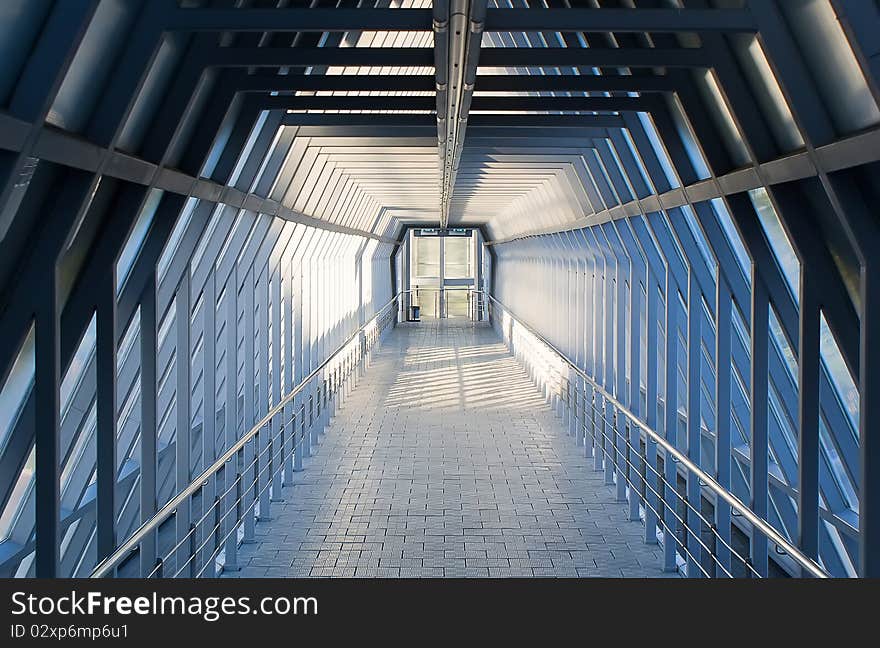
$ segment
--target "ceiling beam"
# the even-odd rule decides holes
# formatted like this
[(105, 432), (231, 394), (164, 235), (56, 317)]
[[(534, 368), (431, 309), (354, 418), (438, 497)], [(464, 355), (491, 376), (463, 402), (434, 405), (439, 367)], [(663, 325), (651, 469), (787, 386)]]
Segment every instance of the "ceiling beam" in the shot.
[(303, 91), (415, 91), (435, 92), (435, 78), (431, 75), (333, 75), (313, 74), (309, 75), (299, 74), (273, 75), (246, 75), (236, 86), (238, 92)]
[(568, 32), (704, 32), (709, 31), (732, 32), (757, 32), (756, 23), (750, 11), (741, 9), (665, 9), (568, 8), (543, 10), (527, 9), (490, 10), (487, 15), (485, 32), (536, 32), (545, 31)]
[[(528, 111), (573, 112), (624, 111), (649, 112), (655, 102), (643, 97), (552, 97), (518, 96), (509, 97), (475, 96), (471, 102), (471, 111), (508, 112)], [(427, 96), (276, 96), (265, 95), (258, 105), (264, 109), (311, 110), (384, 110), (407, 111), (435, 111), (435, 97)]]
[[(574, 9), (491, 9), (486, 12), (485, 31), (502, 32), (535, 32), (546, 31), (569, 32), (757, 32), (756, 24), (750, 12), (742, 9), (651, 9), (579, 8)], [(430, 31), (432, 27), (432, 12), (428, 9), (322, 8), (244, 8), (232, 9), (210, 8), (181, 8), (173, 13), (166, 26), (168, 30), (191, 31), (277, 32), (403, 31)]]
[(571, 47), (537, 48), (516, 47), (488, 48), (482, 49), (479, 65), (483, 67), (711, 67), (711, 62), (707, 53), (701, 48), (593, 48)]
[[(624, 123), (621, 117), (616, 115), (562, 115), (528, 114), (505, 115), (493, 114), (471, 114), (468, 129), (485, 128), (501, 129), (505, 131), (504, 137), (529, 137), (538, 134), (534, 129), (543, 129), (540, 134), (545, 137), (549, 136), (545, 129), (576, 130), (595, 128), (623, 128)], [(287, 113), (281, 123), (286, 126), (339, 126), (341, 131), (351, 127), (366, 127), (366, 131), (388, 129), (405, 129), (398, 133), (402, 136), (413, 134), (410, 129), (428, 127), (435, 129), (435, 114), (351, 114)], [(569, 137), (560, 133), (559, 137)], [(471, 134), (477, 137), (477, 131)]]
[(645, 98), (639, 97), (554, 97), (520, 96), (494, 97), (475, 96), (472, 101), (471, 111), (511, 112), (516, 111), (549, 111), (553, 112), (560, 111), (650, 111), (653, 102)]
[[(476, 77), (475, 92), (503, 92), (510, 91), (533, 92), (548, 91), (567, 92), (603, 92), (607, 91), (664, 92), (677, 90), (678, 83), (667, 75), (571, 75), (518, 75), (480, 75)], [(300, 74), (268, 75), (245, 75), (236, 85), (236, 91), (242, 92), (301, 91), (412, 91), (435, 92), (437, 85), (435, 77), (430, 75), (344, 75)]]
[(475, 92), (494, 92), (511, 91), (534, 92), (546, 91), (599, 92), (614, 91), (629, 92), (661, 92), (674, 91), (678, 85), (676, 81), (666, 75), (595, 75), (589, 74), (569, 75), (489, 75), (481, 74), (476, 77)]
[[(622, 126), (621, 118), (612, 116), (586, 116), (581, 118), (583, 126), (547, 130), (544, 126), (508, 128), (496, 125), (469, 125), (465, 154), (473, 148), (490, 151), (505, 146), (528, 147), (550, 147), (558, 149), (583, 148), (591, 146), (582, 141), (608, 137), (606, 128)], [(353, 146), (403, 146), (436, 147), (436, 128), (426, 120), (420, 125), (402, 127), (398, 124), (378, 123), (371, 118), (368, 124), (351, 123), (351, 119), (339, 120), (337, 125), (313, 125), (291, 126), (297, 128), (296, 137), (320, 138), (324, 141), (312, 141), (315, 146), (336, 146), (338, 142)], [(336, 115), (335, 117), (351, 117)]]
[(427, 48), (313, 47), (218, 47), (208, 54), (207, 60), (208, 66), (231, 67), (295, 67), (318, 66), (413, 66), (433, 67), (434, 63), (433, 49)]
[[(710, 56), (701, 48), (554, 48), (507, 47), (481, 49), (478, 67), (711, 67)], [(225, 67), (281, 67), (332, 66), (404, 66), (433, 67), (435, 63), (433, 48), (307, 47), (218, 47), (207, 55), (207, 65)]]
[(280, 8), (241, 8), (237, 9), (203, 8), (182, 8), (174, 12), (168, 25), (169, 29), (184, 31), (289, 32), (388, 31), (429, 31), (431, 27), (431, 9), (321, 8)]

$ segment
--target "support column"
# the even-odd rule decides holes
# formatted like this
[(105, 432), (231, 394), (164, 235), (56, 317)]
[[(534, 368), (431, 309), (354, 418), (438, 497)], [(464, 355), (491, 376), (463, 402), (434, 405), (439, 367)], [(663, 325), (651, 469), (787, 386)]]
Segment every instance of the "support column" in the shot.
[[(155, 272), (152, 272), (140, 299), (140, 330), (139, 337), (140, 359), (140, 410), (141, 414), (140, 433), (140, 522), (144, 523), (151, 519), (157, 510), (157, 313)], [(154, 531), (147, 535), (141, 543), (140, 550), (140, 576), (145, 577), (155, 568), (157, 556), (157, 533)]]
[[(304, 286), (301, 268), (297, 268), (294, 273), (292, 292), (293, 329), (294, 373), (294, 384), (299, 386), (305, 375), (305, 364), (306, 360), (303, 342), (303, 294)], [(309, 456), (309, 446), (304, 423), (306, 415), (305, 405), (308, 401), (303, 395), (305, 391), (301, 391), (294, 399), (294, 415), (295, 438), (294, 471), (301, 471), (303, 467), (303, 458)]]
[(877, 323), (880, 319), (880, 278), (877, 274), (880, 270), (875, 262), (869, 261), (862, 267), (861, 293), (863, 312), (861, 327), (860, 383), (859, 388), (860, 417), (859, 426), (861, 449), (860, 463), (861, 471), (861, 486), (859, 494), (860, 550), (859, 576), (870, 578), (880, 577), (880, 406), (877, 395), (880, 391), (880, 342), (876, 330)]
[[(216, 307), (219, 296), (216, 286), (216, 271), (212, 268), (207, 277), (203, 292), (203, 414), (202, 437), (202, 465), (204, 470), (213, 464), (217, 457), (216, 438)], [(212, 526), (214, 516), (209, 514), (202, 523), (203, 532), (198, 544), (204, 544), (197, 566), (199, 572), (213, 558), (216, 533)], [(215, 506), (220, 506), (215, 502), (216, 484), (216, 476), (211, 476), (202, 488), (202, 518)], [(205, 569), (207, 576), (214, 576), (214, 569)]]
[[(227, 449), (236, 443), (238, 436), (237, 428), (238, 424), (237, 414), (238, 408), (238, 362), (237, 358), (238, 338), (238, 269), (234, 265), (226, 284), (225, 295), (225, 329), (224, 333), (226, 382), (225, 387), (224, 426), (225, 445)], [(234, 456), (225, 464), (223, 472), (223, 491), (229, 491), (226, 497), (225, 510), (226, 522), (222, 531), (225, 538), (225, 552), (223, 571), (238, 571), (238, 535), (237, 531), (240, 520), (241, 503), (237, 501), (237, 491), (242, 490), (232, 487), (236, 480), (242, 478), (238, 471), (238, 457)]]
[[(615, 361), (615, 396), (621, 403), (625, 403), (627, 399), (626, 390), (626, 333), (625, 308), (627, 300), (626, 293), (626, 272), (620, 258), (616, 256), (616, 276), (617, 288), (615, 333), (617, 345)], [(621, 502), (626, 501), (627, 480), (626, 476), (629, 471), (626, 462), (626, 432), (627, 424), (626, 419), (622, 411), (618, 411), (616, 415), (615, 438), (615, 455), (616, 489), (617, 501)]]
[[(719, 271), (716, 289), (716, 387), (715, 395), (716, 407), (716, 479), (722, 488), (730, 491), (731, 483), (731, 415), (732, 359), (731, 351), (732, 329), (732, 304), (730, 290), (726, 280)], [(731, 553), (729, 547), (731, 540), (731, 506), (721, 498), (716, 498), (715, 507), (715, 522), (718, 535), (715, 552), (718, 565), (727, 573), (731, 573)]]
[[(672, 275), (672, 271), (667, 265), (665, 298), (666, 316), (665, 347), (666, 351), (665, 382), (665, 438), (672, 446), (677, 447), (678, 407), (677, 381), (678, 377), (678, 324), (679, 294)], [(664, 570), (669, 572), (677, 570), (676, 548), (678, 541), (676, 537), (677, 521), (677, 474), (676, 463), (668, 453), (664, 459), (664, 474), (665, 484), (662, 490), (664, 508), (663, 512), (664, 522)]]
[[(267, 264), (256, 277), (256, 308), (259, 318), (256, 324), (256, 331), (259, 341), (258, 394), (254, 416), (254, 421), (263, 419), (269, 411), (269, 385), (268, 374), (270, 366), (269, 357), (269, 269)], [(264, 426), (258, 431), (255, 445), (257, 456), (256, 496), (259, 501), (259, 521), (267, 521), (272, 519), (270, 509), (270, 490), (271, 436), (274, 429), (271, 423)]]
[(116, 283), (115, 262), (103, 276), (98, 291), (96, 314), (96, 446), (97, 492), (96, 532), (97, 540), (97, 561), (100, 562), (116, 549), (116, 506), (115, 499), (117, 468), (116, 448), (117, 444), (117, 350)]
[[(191, 412), (190, 319), (191, 315), (190, 278), (189, 272), (185, 272), (175, 294), (175, 334), (176, 340), (175, 365), (176, 421), (175, 459), (175, 485), (177, 493), (187, 487), (191, 480)], [(173, 574), (184, 575), (192, 565), (189, 553), (190, 544), (186, 537), (190, 534), (191, 501), (187, 500), (178, 506), (175, 515), (176, 543), (182, 543), (176, 554), (176, 558), (172, 563)]]
[[(255, 372), (254, 368), (255, 350), (255, 295), (256, 289), (253, 265), (247, 271), (242, 290), (244, 302), (243, 314), (244, 328), (244, 373), (243, 377), (244, 413), (243, 434), (247, 434), (255, 422)], [(258, 469), (256, 458), (258, 440), (254, 437), (244, 445), (243, 462), (242, 506), (244, 522), (244, 543), (255, 542), (255, 490), (257, 481), (254, 477)]]
[[(695, 271), (692, 266), (688, 273), (687, 325), (688, 327), (687, 370), (687, 455), (689, 460), (699, 467), (701, 463), (701, 414), (700, 410), (701, 390), (701, 363), (702, 347), (701, 326), (703, 306), (701, 293)], [(687, 476), (687, 501), (690, 505), (686, 511), (687, 527), (686, 542), (688, 550), (687, 567), (689, 578), (697, 578), (702, 576), (701, 517), (701, 498), (700, 479), (689, 470)]]
[[(281, 402), (281, 329), (282, 289), (281, 285), (282, 265), (280, 260), (278, 267), (271, 279), (271, 293), (270, 297), (272, 329), (271, 351), (272, 359), (272, 401), (270, 407), (275, 407)], [(283, 501), (281, 492), (282, 480), (283, 436), (285, 429), (281, 426), (285, 423), (283, 415), (279, 413), (273, 417), (271, 427), (271, 464), (272, 500), (276, 502)]]
[[(752, 264), (752, 304), (751, 355), (752, 359), (750, 404), (752, 437), (750, 447), (750, 508), (757, 515), (766, 520), (768, 513), (768, 466), (769, 350), (769, 300), (766, 288), (758, 275), (757, 266)], [(751, 560), (754, 568), (760, 576), (766, 577), (768, 570), (767, 537), (753, 530), (751, 540)]]
[[(283, 265), (284, 275), (282, 289), (282, 299), (281, 310), (284, 316), (283, 344), (284, 348), (284, 394), (289, 394), (294, 387), (293, 376), (294, 363), (293, 340), (293, 285), (292, 264)], [(282, 452), (284, 456), (284, 477), (282, 486), (289, 486), (293, 484), (293, 477), (295, 457), (297, 453), (296, 416), (295, 400), (288, 403), (285, 407), (283, 424), (287, 426), (282, 436)]]
[(813, 280), (813, 271), (808, 264), (802, 264), (800, 275), (798, 373), (798, 417), (799, 421), (798, 446), (798, 546), (807, 556), (818, 562), (819, 540), (819, 470), (820, 364), (820, 307)]
[(35, 316), (35, 375), (34, 382), (35, 406), (35, 444), (36, 450), (35, 491), (36, 510), (35, 525), (35, 577), (40, 578), (54, 578), (59, 576), (60, 506), (60, 321), (55, 268), (53, 263), (43, 284), (35, 290), (38, 301)]
[[(641, 377), (641, 284), (633, 263), (630, 285), (630, 379), (629, 408), (634, 415), (641, 416), (640, 407), (641, 395), (640, 391)], [(640, 443), (641, 432), (637, 426), (630, 422), (629, 429), (629, 455), (631, 482), (629, 489), (629, 519), (635, 521), (639, 520), (640, 496), (645, 477), (645, 468), (640, 465), (641, 459)]]
[[(659, 298), (657, 281), (649, 269), (646, 282), (647, 290), (646, 336), (647, 352), (646, 375), (646, 421), (649, 428), (658, 431), (658, 386), (659, 382), (658, 367), (658, 350)], [(658, 474), (658, 454), (656, 441), (646, 437), (645, 456), (646, 475), (645, 540), (646, 544), (656, 544), (659, 507), (660, 480)]]

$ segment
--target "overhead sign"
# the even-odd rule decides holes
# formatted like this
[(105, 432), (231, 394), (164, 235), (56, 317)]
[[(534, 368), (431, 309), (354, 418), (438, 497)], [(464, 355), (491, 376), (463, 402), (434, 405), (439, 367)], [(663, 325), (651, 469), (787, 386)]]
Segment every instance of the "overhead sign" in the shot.
[(418, 228), (414, 230), (414, 235), (418, 237), (424, 237), (428, 236), (433, 237), (437, 236), (444, 237), (471, 237), (473, 230), (470, 228), (450, 228), (446, 229), (434, 228)]

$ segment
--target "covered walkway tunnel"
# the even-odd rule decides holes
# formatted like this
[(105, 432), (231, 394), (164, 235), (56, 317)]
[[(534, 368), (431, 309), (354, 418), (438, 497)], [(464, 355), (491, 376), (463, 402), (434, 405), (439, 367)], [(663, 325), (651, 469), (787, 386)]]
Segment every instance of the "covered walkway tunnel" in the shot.
[(837, 577), (880, 576), (880, 267), (873, 255), (880, 246), (880, 7), (875, 0), (376, 0), (4, 0), (0, 5), (0, 575), (7, 577), (192, 577), (245, 576), (488, 577), (538, 576)]

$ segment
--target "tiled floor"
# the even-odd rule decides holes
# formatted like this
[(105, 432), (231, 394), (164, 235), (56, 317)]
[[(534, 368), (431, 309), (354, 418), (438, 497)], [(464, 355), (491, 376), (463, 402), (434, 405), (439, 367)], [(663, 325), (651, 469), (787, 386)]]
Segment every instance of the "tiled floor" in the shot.
[(297, 473), (294, 486), (284, 490), (285, 502), (273, 505), (273, 521), (257, 524), (257, 542), (241, 547), (242, 570), (226, 576), (253, 577), (622, 577), (664, 577), (658, 548), (642, 543), (643, 525), (626, 519), (625, 504), (620, 504), (554, 415), (517, 361), (513, 359), (492, 329), (451, 321), (402, 325), (388, 335), (362, 381), (345, 402), (303, 472)]

